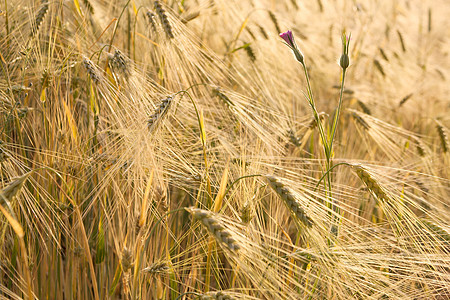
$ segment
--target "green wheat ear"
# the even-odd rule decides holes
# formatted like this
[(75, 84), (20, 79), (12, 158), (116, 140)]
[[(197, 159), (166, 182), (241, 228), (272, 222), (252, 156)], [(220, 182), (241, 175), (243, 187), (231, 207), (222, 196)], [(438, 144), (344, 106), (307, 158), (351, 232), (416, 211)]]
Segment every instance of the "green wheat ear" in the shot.
[(16, 178), (13, 178), (10, 183), (1, 190), (0, 191), (0, 204), (7, 206), (10, 211), (13, 215), (14, 217), (14, 213), (10, 204), (13, 198), (17, 195), (24, 185), (29, 176), (33, 173), (32, 172), (28, 172), (21, 176)]

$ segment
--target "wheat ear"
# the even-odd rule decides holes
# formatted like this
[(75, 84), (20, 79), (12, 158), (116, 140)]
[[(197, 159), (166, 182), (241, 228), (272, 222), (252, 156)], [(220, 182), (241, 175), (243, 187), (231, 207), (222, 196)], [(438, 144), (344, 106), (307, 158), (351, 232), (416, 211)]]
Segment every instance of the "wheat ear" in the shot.
[(149, 21), (152, 28), (153, 32), (157, 33), (156, 19), (156, 15), (153, 12), (149, 11), (146, 14), (146, 15)]
[(115, 50), (114, 55), (113, 55), (109, 57), (109, 61), (112, 67), (115, 71), (119, 71), (121, 73), (127, 78), (129, 77), (131, 73), (130, 68), (130, 63), (128, 58), (119, 50)]
[(97, 84), (99, 83), (101, 78), (94, 64), (91, 60), (86, 57), (84, 57), (83, 62), (83, 64), (89, 76), (94, 83)]
[(186, 210), (192, 214), (195, 219), (199, 220), (216, 239), (218, 241), (223, 244), (227, 246), (227, 248), (233, 251), (237, 251), (240, 249), (240, 245), (237, 242), (233, 237), (233, 235), (223, 224), (217, 217), (215, 214), (209, 211), (193, 207), (186, 208)]
[(369, 124), (365, 121), (362, 115), (355, 110), (353, 112), (352, 110), (352, 115), (356, 122), (360, 125), (366, 130), (369, 130), (370, 128)]
[(159, 274), (167, 272), (167, 271), (169, 268), (168, 264), (166, 262), (162, 261), (163, 262), (156, 262), (143, 269), (142, 272), (144, 272), (152, 275)]
[(352, 165), (352, 167), (358, 176), (363, 182), (371, 193), (379, 200), (386, 200), (388, 199), (387, 195), (383, 189), (377, 181), (363, 166), (359, 165)]
[(150, 117), (147, 123), (148, 123), (148, 127), (150, 131), (153, 131), (154, 129), (157, 125), (167, 114), (174, 99), (174, 96), (168, 96), (167, 98), (163, 99), (158, 107)]
[(170, 39), (174, 38), (173, 31), (172, 33), (172, 28), (169, 21), (165, 11), (159, 1), (154, 1), (154, 6), (156, 13), (159, 17), (164, 30), (166, 34)]
[(447, 130), (444, 125), (440, 122), (436, 120), (437, 125), (436, 126), (438, 132), (442, 147), (444, 153), (448, 152), (450, 143), (449, 144), (449, 140)]
[(294, 217), (300, 220), (305, 226), (310, 227), (314, 224), (313, 220), (306, 214), (305, 210), (301, 207), (294, 194), (280, 179), (271, 175), (267, 175), (264, 177), (268, 180), (269, 184), (272, 188), (280, 197), (289, 209)]
[(215, 292), (210, 292), (205, 294), (201, 296), (200, 297), (201, 300), (232, 300), (237, 299), (227, 294), (222, 291), (219, 291)]
[(32, 34), (36, 34), (38, 32), (41, 25), (46, 14), (48, 10), (49, 5), (48, 3), (44, 3), (39, 10), (34, 21), (32, 29)]

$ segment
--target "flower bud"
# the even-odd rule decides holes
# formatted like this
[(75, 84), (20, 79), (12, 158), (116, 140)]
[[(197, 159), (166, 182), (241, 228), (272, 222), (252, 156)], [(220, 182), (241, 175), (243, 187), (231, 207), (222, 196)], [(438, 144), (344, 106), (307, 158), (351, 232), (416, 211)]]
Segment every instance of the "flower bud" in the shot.
[(299, 62), (303, 64), (304, 62), (304, 58), (302, 54), (298, 49), (299, 48), (296, 48), (293, 50), (296, 58)]
[(349, 58), (349, 47), (351, 35), (351, 33), (348, 37), (344, 32), (342, 35), (342, 45), (343, 49), (341, 57), (339, 63), (341, 67), (344, 71), (348, 68), (350, 63)]
[(348, 68), (349, 64), (349, 56), (346, 54), (342, 54), (340, 60), (340, 65), (342, 69), (344, 69)]

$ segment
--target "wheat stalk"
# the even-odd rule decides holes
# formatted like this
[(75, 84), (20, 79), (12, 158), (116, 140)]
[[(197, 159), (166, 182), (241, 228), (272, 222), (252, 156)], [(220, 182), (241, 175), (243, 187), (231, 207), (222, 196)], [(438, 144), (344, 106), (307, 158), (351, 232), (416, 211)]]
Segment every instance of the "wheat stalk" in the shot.
[(186, 210), (192, 214), (195, 219), (199, 220), (216, 239), (219, 242), (227, 246), (227, 248), (233, 251), (237, 251), (241, 248), (237, 241), (233, 238), (233, 234), (229, 231), (217, 217), (215, 214), (209, 211), (193, 207), (186, 208)]
[(242, 223), (247, 224), (253, 219), (255, 215), (254, 208), (251, 202), (247, 200), (243, 205), (240, 210), (240, 218), (242, 222)]
[(398, 35), (401, 46), (403, 52), (406, 52), (406, 49), (404, 41), (402, 34), (398, 29), (397, 31), (397, 35)]
[(275, 15), (272, 11), (268, 11), (269, 16), (274, 25), (277, 32), (277, 33), (281, 33), (282, 32), (279, 26), (278, 21)]
[(422, 141), (420, 140), (422, 139), (416, 138), (415, 141), (416, 148), (419, 155), (419, 156), (424, 157), (426, 154), (426, 149)]
[(266, 31), (263, 26), (259, 25), (258, 26), (258, 27), (262, 35), (266, 40), (270, 38), (269, 37)]
[(370, 115), (371, 115), (371, 110), (369, 108), (363, 101), (359, 100), (357, 101), (359, 102), (357, 102), (360, 107), (365, 114)]
[(126, 272), (132, 267), (133, 263), (133, 256), (132, 251), (125, 246), (122, 251), (122, 254), (121, 263), (123, 271)]
[(413, 93), (411, 93), (402, 98), (400, 102), (399, 103), (399, 107), (406, 103), (413, 95)]
[(267, 175), (264, 177), (268, 180), (269, 184), (273, 189), (280, 197), (286, 205), (293, 215), (296, 218), (302, 222), (305, 226), (310, 227), (314, 224), (313, 220), (306, 214), (305, 210), (301, 207), (294, 194), (280, 179), (271, 175)]
[(216, 86), (212, 88), (212, 95), (215, 96), (216, 96), (225, 103), (225, 104), (230, 107), (235, 105), (234, 104), (229, 98), (222, 90), (220, 87)]
[(254, 41), (255, 39), (256, 41), (256, 37), (250, 28), (247, 26), (245, 29)]
[(246, 52), (251, 61), (254, 62), (256, 61), (256, 57), (252, 47), (251, 47), (249, 43), (247, 43), (247, 46), (243, 48)]
[(94, 9), (92, 5), (89, 0), (83, 0), (83, 2), (90, 14), (94, 14)]
[(433, 233), (439, 238), (447, 242), (450, 242), (450, 234), (448, 231), (437, 224), (436, 223), (426, 219), (420, 219), (421, 222)]
[[(32, 172), (29, 172), (17, 178), (12, 178), (10, 183), (7, 186), (0, 190), (0, 204), (6, 204), (6, 206), (10, 209), (11, 209), (10, 204), (9, 204), (12, 200), (18, 193), (21, 190), (29, 176), (30, 176)], [(12, 210), (11, 211), (13, 214)]]
[[(294, 146), (299, 147), (301, 146), (301, 138), (297, 137), (295, 133), (292, 129), (290, 129), (287, 131), (287, 135), (289, 139), (289, 140)], [(314, 122), (310, 124), (315, 124), (315, 120), (312, 121)]]

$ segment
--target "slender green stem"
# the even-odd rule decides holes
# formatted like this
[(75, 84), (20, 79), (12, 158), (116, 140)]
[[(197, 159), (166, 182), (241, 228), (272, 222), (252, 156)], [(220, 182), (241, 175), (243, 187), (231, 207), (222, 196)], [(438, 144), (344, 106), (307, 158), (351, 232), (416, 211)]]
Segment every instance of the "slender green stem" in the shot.
[(259, 177), (264, 175), (256, 174), (252, 174), (254, 175), (246, 175), (238, 178), (233, 182), (231, 184), (227, 189), (224, 194), (223, 197), (224, 199), (225, 197), (233, 186), (239, 181), (242, 179), (254, 177)]
[(116, 22), (113, 32), (113, 34), (110, 41), (108, 49), (108, 52), (110, 52), (112, 47), (113, 42), (117, 29), (119, 25), (119, 23), (123, 14), (131, 1), (132, 0), (128, 0), (124, 7), (123, 8), (119, 17)]
[[(203, 148), (203, 154), (204, 158), (205, 168), (207, 183), (207, 187), (209, 198), (209, 204), (212, 205), (212, 197), (211, 184), (208, 169), (207, 155), (206, 142), (202, 133), (200, 134)], [(186, 91), (182, 91), (182, 96), (184, 96), (184, 94), (187, 94), (191, 101), (194, 107), (196, 114), (200, 131), (205, 130), (203, 127), (198, 109), (194, 100), (190, 94)]]
[[(331, 150), (328, 146), (328, 143), (323, 126), (316, 108), (314, 98), (312, 92), (309, 76), (307, 70), (305, 63), (302, 63), (302, 65), (305, 75), (307, 83), (308, 101), (312, 109), (314, 118), (317, 124), (322, 142), (324, 147), (324, 150), (326, 158), (326, 167), (327, 171), (330, 168)], [(327, 173), (328, 196), (331, 200), (331, 177), (330, 173)]]
[(4, 1), (5, 5), (5, 24), (6, 30), (7, 46), (9, 52), (10, 42), (10, 38), (9, 24), (8, 7), (7, 0)]
[(318, 113), (316, 108), (314, 99), (312, 91), (309, 77), (306, 66), (303, 62), (302, 65), (305, 75), (307, 83), (307, 85), (308, 101), (313, 111), (313, 115), (319, 129), (319, 131), (324, 148), (326, 157), (329, 157), (329, 152), (327, 139)]
[(332, 167), (328, 169), (320, 179), (316, 185), (315, 190), (319, 186), (321, 182), (325, 177), (329, 173), (336, 167), (342, 165), (346, 165), (351, 166), (351, 164), (344, 162), (343, 162), (332, 166)]
[(342, 101), (344, 88), (345, 77), (346, 73), (346, 69), (343, 69), (341, 85), (340, 92), (340, 96), (338, 106), (336, 111), (332, 128), (332, 133), (330, 143), (330, 151), (332, 148), (334, 139), (336, 131), (337, 131), (337, 127), (339, 119)]

